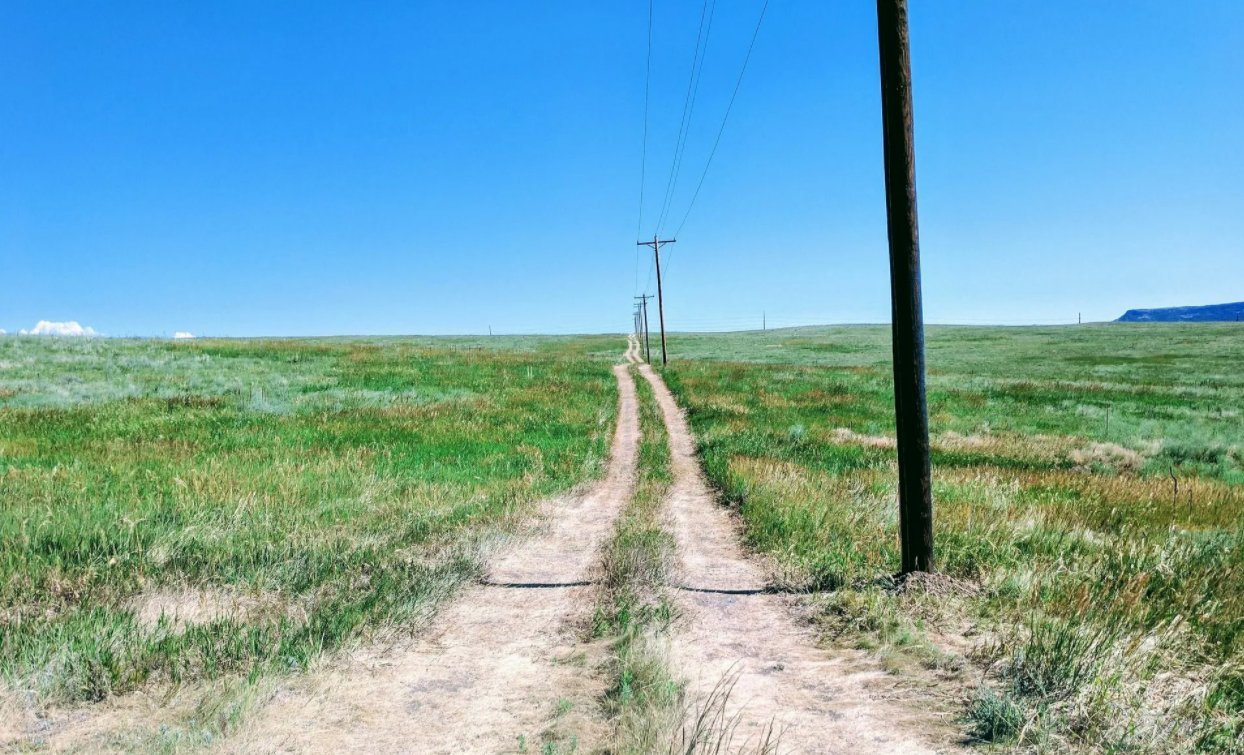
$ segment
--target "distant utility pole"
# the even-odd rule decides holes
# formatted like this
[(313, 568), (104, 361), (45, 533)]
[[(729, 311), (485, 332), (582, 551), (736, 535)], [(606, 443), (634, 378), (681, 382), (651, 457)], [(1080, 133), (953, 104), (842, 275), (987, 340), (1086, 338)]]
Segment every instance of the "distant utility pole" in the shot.
[(1077, 318), (1077, 322), (1078, 324), (1082, 324), (1082, 313), (1078, 313)]
[(913, 112), (906, 0), (877, 0), (884, 156), (892, 294), (893, 365), (894, 369), (899, 480), (899, 519), (901, 542), (901, 573), (934, 570), (933, 523), (930, 452), (925, 382), (925, 366), (914, 162)]
[(656, 274), (658, 290), (658, 305), (661, 336), (662, 362), (663, 366), (668, 363), (663, 305), (663, 297), (661, 273), (659, 250), (661, 246), (671, 243), (676, 243), (676, 239), (661, 240), (655, 234), (652, 241), (638, 241), (637, 246), (647, 246), (652, 247), (654, 251)]
[(642, 309), (642, 318), (643, 334), (645, 353), (645, 361), (651, 363), (651, 357), (647, 303), (651, 296), (646, 293), (635, 298), (640, 300)]
[(762, 331), (767, 331), (767, 313), (762, 310)]

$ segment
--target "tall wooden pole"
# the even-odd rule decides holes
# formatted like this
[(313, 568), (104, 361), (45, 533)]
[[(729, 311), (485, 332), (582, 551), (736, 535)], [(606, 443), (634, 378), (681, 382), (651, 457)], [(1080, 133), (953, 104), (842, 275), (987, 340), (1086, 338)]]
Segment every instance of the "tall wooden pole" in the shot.
[(663, 303), (663, 294), (661, 270), (659, 253), (660, 243), (654, 235), (653, 249), (654, 247), (656, 275), (658, 291), (658, 303), (662, 359), (662, 365), (666, 366), (668, 361)]
[(651, 362), (651, 354), (649, 334), (649, 325), (647, 303), (651, 296), (647, 294), (643, 294), (635, 297), (641, 304), (642, 326), (642, 334), (645, 357), (644, 358), (646, 362)]
[(929, 437), (925, 383), (925, 366), (914, 162), (913, 116), (907, 9), (907, 0), (877, 0), (886, 195), (891, 272), (893, 349), (899, 480), (899, 501), (902, 573), (934, 570), (933, 515)]
[(666, 365), (668, 360), (666, 342), (666, 337), (663, 304), (663, 294), (659, 250), (662, 245), (676, 243), (676, 239), (662, 240), (655, 234), (653, 240), (636, 242), (640, 246), (650, 246), (654, 249), (656, 274), (658, 290), (658, 304), (661, 338), (662, 364)]
[(649, 325), (647, 305), (647, 298), (646, 294), (642, 305), (644, 334), (645, 356), (645, 362), (651, 363), (651, 353), (649, 333)]

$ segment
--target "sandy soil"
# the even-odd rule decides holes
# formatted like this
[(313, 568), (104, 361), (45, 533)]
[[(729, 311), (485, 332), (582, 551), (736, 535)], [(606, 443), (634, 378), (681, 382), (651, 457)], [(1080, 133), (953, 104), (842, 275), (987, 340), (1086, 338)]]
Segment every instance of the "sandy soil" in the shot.
[[(673, 592), (679, 615), (671, 648), (673, 667), (687, 680), (689, 698), (704, 701), (724, 679), (734, 681), (726, 713), (737, 720), (732, 749), (754, 747), (771, 731), (778, 735), (778, 751), (796, 753), (930, 753), (952, 749), (934, 747), (921, 735), (938, 727), (929, 717), (896, 699), (895, 682), (873, 660), (856, 650), (818, 648), (810, 628), (797, 621), (793, 597), (764, 592), (768, 586), (765, 569), (742, 551), (736, 519), (715, 501), (702, 476), (686, 420), (660, 377), (646, 365), (638, 368), (654, 389), (669, 432), (672, 470), (675, 478), (666, 507), (678, 546), (677, 587)], [(946, 731), (940, 741), (951, 741)]]

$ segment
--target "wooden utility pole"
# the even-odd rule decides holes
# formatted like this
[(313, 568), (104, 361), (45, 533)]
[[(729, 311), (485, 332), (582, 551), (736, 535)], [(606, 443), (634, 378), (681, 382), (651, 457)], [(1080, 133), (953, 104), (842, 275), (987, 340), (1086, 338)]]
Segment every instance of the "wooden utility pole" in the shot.
[(645, 353), (645, 361), (651, 363), (651, 357), (647, 303), (651, 296), (647, 294), (643, 294), (634, 298), (640, 300), (642, 309), (642, 318), (643, 334)]
[(893, 350), (899, 478), (899, 518), (901, 542), (901, 573), (934, 570), (933, 523), (930, 452), (925, 384), (925, 366), (914, 162), (913, 116), (907, 0), (877, 0), (885, 178), (891, 272)]
[(667, 354), (666, 337), (663, 304), (663, 297), (661, 273), (659, 250), (661, 246), (671, 243), (676, 243), (676, 239), (662, 240), (655, 234), (652, 241), (639, 241), (636, 245), (653, 247), (654, 252), (658, 294), (658, 305), (661, 336), (662, 364), (666, 366), (668, 359)]

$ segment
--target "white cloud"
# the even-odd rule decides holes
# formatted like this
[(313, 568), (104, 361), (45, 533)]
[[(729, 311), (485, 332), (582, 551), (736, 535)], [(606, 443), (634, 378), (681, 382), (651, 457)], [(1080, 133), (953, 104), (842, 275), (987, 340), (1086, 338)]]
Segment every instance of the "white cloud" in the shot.
[(94, 336), (99, 334), (93, 328), (80, 325), (77, 321), (56, 322), (41, 320), (31, 330), (21, 329), (20, 334), (27, 335), (70, 336)]
[(0, 335), (4, 335), (8, 332), (2, 328), (0, 328)]
[(173, 339), (191, 339), (195, 338), (194, 334), (186, 331), (178, 331), (173, 334)]

